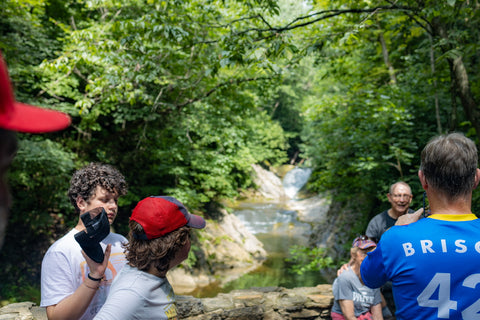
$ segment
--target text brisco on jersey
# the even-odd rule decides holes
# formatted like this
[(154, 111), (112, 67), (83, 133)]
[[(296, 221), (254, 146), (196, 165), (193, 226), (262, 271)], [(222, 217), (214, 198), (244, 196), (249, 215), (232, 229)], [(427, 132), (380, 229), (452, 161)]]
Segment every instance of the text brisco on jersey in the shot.
[(474, 250), (480, 254), (480, 241), (475, 243), (467, 244), (465, 240), (460, 239), (447, 241), (446, 239), (441, 239), (435, 243), (431, 240), (426, 239), (424, 240), (420, 240), (417, 242), (406, 242), (402, 244), (404, 251), (406, 257), (411, 256), (417, 253), (425, 254), (444, 253), (450, 253), (455, 252), (460, 254), (468, 252), (470, 250)]

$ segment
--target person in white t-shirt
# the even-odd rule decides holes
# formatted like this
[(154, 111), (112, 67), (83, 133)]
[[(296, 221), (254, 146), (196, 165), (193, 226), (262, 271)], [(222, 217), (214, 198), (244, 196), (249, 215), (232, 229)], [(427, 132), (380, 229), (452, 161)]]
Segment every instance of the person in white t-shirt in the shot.
[(123, 246), (128, 240), (121, 235), (111, 232), (101, 241), (100, 245), (105, 252), (103, 261), (98, 263), (87, 256), (75, 239), (75, 235), (86, 229), (80, 215), (100, 207), (105, 210), (110, 226), (114, 221), (118, 211), (118, 198), (127, 193), (127, 184), (124, 177), (117, 169), (110, 165), (97, 163), (92, 163), (75, 172), (71, 180), (68, 194), (71, 202), (79, 216), (78, 225), (58, 240), (49, 248), (42, 261), (41, 280), (41, 307), (46, 307), (47, 319), (93, 319), (106, 300), (112, 281), (126, 263)]

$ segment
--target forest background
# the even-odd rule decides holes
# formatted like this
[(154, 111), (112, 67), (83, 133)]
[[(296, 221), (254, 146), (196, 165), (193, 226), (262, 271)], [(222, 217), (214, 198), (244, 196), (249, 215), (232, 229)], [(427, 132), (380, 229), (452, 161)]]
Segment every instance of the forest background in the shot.
[[(64, 131), (42, 135), (19, 134), (20, 147), (9, 174), (13, 201), (5, 245), (0, 252), (0, 298), (10, 301), (38, 301), (40, 262), (47, 247), (78, 220), (65, 194), (73, 171), (93, 160), (113, 164), (124, 173), (129, 184), (129, 194), (120, 200), (120, 213), (116, 225), (117, 231), (126, 235), (128, 214), (137, 201), (149, 195), (167, 194), (177, 197), (191, 210), (210, 218), (210, 209), (252, 187), (251, 164), (272, 168), (287, 163), (306, 165), (314, 169), (308, 187), (311, 192), (331, 191), (336, 201), (357, 210), (359, 216), (351, 235), (363, 232), (370, 217), (388, 207), (385, 196), (391, 183), (403, 179), (413, 187), (413, 208), (421, 207), (423, 193), (416, 177), (421, 149), (432, 136), (451, 131), (463, 132), (478, 143), (480, 134), (479, 102), (480, 96), (479, 1), (461, 1), (405, 0), (401, 1), (257, 0), (0, 0), (0, 48), (8, 65), (17, 100), (63, 111), (72, 116), (73, 124)], [(480, 212), (479, 196), (475, 192), (473, 211)]]

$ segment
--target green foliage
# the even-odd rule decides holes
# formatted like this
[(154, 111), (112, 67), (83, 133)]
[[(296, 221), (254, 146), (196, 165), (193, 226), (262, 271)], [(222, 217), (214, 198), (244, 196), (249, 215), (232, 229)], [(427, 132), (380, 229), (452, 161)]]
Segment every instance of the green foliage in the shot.
[[(75, 157), (72, 153), (65, 150), (61, 145), (50, 140), (42, 140), (38, 138), (32, 139), (22, 139), (18, 142), (20, 146), (11, 168), (11, 173), (9, 177), (9, 182), (15, 196), (23, 201), (15, 201), (11, 210), (10, 224), (24, 224), (29, 226), (34, 235), (44, 231), (53, 223), (52, 215), (63, 215), (74, 212), (66, 195), (72, 173), (75, 167), (74, 162)], [(75, 219), (71, 215), (68, 220)]]
[(315, 248), (306, 247), (297, 245), (290, 248), (290, 252), (291, 258), (287, 258), (287, 261), (294, 263), (291, 268), (292, 272), (302, 275), (306, 272), (313, 271), (319, 271), (323, 269), (328, 268), (333, 266), (333, 260), (331, 257), (325, 256), (325, 248), (313, 247)]
[(26, 281), (19, 278), (17, 282), (10, 282), (2, 284), (1, 296), (3, 300), (0, 301), (0, 307), (8, 304), (29, 301), (36, 303), (38, 306), (40, 303), (40, 289), (38, 285), (32, 286)]
[[(38, 245), (46, 246), (77, 220), (65, 196), (70, 176), (75, 169), (92, 160), (115, 164), (126, 176), (131, 192), (119, 202), (126, 217), (136, 201), (151, 194), (168, 194), (177, 197), (191, 209), (201, 210), (211, 203), (236, 196), (239, 190), (252, 186), (249, 174), (253, 163), (281, 164), (296, 157), (314, 169), (309, 187), (312, 191), (333, 190), (338, 199), (349, 201), (360, 197), (366, 208), (358, 222), (388, 206), (384, 195), (389, 185), (399, 179), (411, 183), (418, 207), (421, 188), (416, 177), (420, 151), (430, 137), (440, 132), (460, 130), (472, 137), (480, 135), (477, 101), (480, 90), (478, 66), (478, 15), (475, 2), (459, 1), (353, 1), (349, 0), (293, 1), (250, 0), (246, 1), (205, 0), (182, 1), (83, 0), (79, 1), (39, 0), (9, 0), (0, 2), (0, 48), (7, 62), (18, 100), (68, 112), (72, 117), (72, 126), (62, 132), (38, 136), (20, 135), (20, 150), (9, 174), (14, 203), (7, 243), (1, 253), (2, 262), (14, 253), (11, 243), (31, 250)], [(30, 260), (3, 266), (11, 278), (0, 279), (0, 283), (20, 278), (27, 284), (38, 280), (38, 263), (43, 253), (40, 249)], [(330, 265), (330, 261), (319, 252), (293, 248), (298, 258)], [(467, 71), (467, 88), (460, 86), (452, 70), (453, 60), (460, 61)], [(474, 193), (474, 210), (479, 210), (479, 197)], [(126, 222), (119, 221), (118, 230), (126, 230)], [(468, 109), (465, 101), (473, 101), (473, 110)], [(32, 235), (20, 239), (21, 234)], [(431, 52), (434, 58), (432, 71)]]
[[(66, 196), (70, 177), (74, 170), (91, 161), (100, 161), (115, 165), (125, 174), (130, 187), (129, 195), (121, 200), (117, 230), (126, 231), (126, 218), (136, 201), (151, 194), (167, 194), (177, 197), (192, 210), (201, 209), (209, 203), (235, 197), (240, 189), (251, 185), (250, 176), (251, 164), (257, 162), (282, 163), (286, 161), (287, 141), (282, 127), (263, 110), (264, 105), (271, 103), (272, 89), (280, 82), (281, 61), (273, 62), (270, 57), (279, 57), (284, 50), (278, 40), (273, 51), (266, 42), (256, 43), (250, 34), (241, 35), (242, 29), (265, 24), (255, 13), (275, 13), (278, 9), (275, 1), (162, 1), (79, 1), (9, 0), (1, 3), (0, 48), (7, 60), (18, 100), (64, 111), (72, 115), (72, 126), (62, 132), (36, 136), (21, 136), (20, 150), (10, 172), (10, 183), (14, 200), (6, 244), (1, 253), (2, 264), (17, 246), (37, 252), (27, 259), (2, 266), (7, 271), (0, 281), (5, 284), (22, 278), (22, 285), (38, 282), (41, 258), (51, 241), (59, 237), (78, 220)], [(3, 285), (0, 294), (3, 298), (11, 294)], [(29, 256), (23, 253), (15, 257)]]
[(0, 259), (3, 271), (0, 275), (0, 297), (11, 302), (20, 301), (31, 301), (39, 303), (39, 273), (43, 256), (52, 238), (57, 238), (76, 222), (76, 217), (66, 195), (69, 185), (69, 181), (74, 168), (75, 155), (67, 151), (58, 143), (48, 139), (42, 139), (38, 137), (22, 136), (19, 141), (19, 149), (10, 169), (9, 181), (14, 197), (11, 209), (5, 244), (0, 253)]
[(193, 244), (192, 243), (191, 248), (188, 254), (188, 258), (183, 262), (182, 261), (182, 266), (186, 267), (189, 269), (193, 269), (195, 266), (198, 260), (196, 254), (194, 253), (201, 249), (195, 244)]
[[(340, 15), (332, 19), (337, 23), (328, 24), (323, 34), (336, 34), (325, 43), (323, 52), (317, 54), (317, 71), (311, 96), (303, 99), (303, 112), (305, 119), (302, 136), (303, 141), (302, 150), (316, 169), (312, 175), (311, 190), (338, 190), (338, 198), (348, 200), (354, 195), (373, 198), (386, 206), (385, 189), (395, 181), (404, 180), (412, 185), (414, 195), (421, 192), (416, 173), (418, 167), (420, 150), (430, 137), (436, 134), (438, 128), (434, 114), (434, 94), (438, 97), (440, 106), (439, 115), (442, 128), (448, 127), (451, 113), (449, 109), (450, 89), (448, 80), (449, 70), (444, 60), (437, 60), (436, 74), (432, 75), (429, 63), (430, 47), (427, 31), (402, 11), (391, 10), (370, 14), (365, 13), (360, 24), (357, 15)], [(389, 61), (394, 67), (396, 78), (393, 82), (383, 56), (384, 52), (378, 39), (381, 34), (385, 40)], [(378, 3), (352, 3), (331, 0), (330, 5), (337, 8), (340, 3), (367, 9)], [(373, 206), (371, 215), (381, 210)], [(438, 79), (436, 89), (432, 84), (434, 79)], [(446, 14), (450, 10), (442, 7)]]
[[(227, 29), (235, 26), (222, 21), (227, 17), (232, 19), (249, 5), (232, 4), (222, 9), (213, 2), (202, 5), (202, 10), (194, 10), (196, 4), (179, 1), (177, 7), (166, 4), (126, 2), (120, 12), (120, 2), (87, 2), (86, 10), (94, 12), (101, 9), (104, 13), (101, 21), (85, 19), (80, 30), (63, 26), (66, 35), (64, 52), (55, 59), (42, 63), (43, 78), (42, 87), (45, 92), (64, 101), (72, 101), (66, 109), (79, 119), (79, 138), (68, 142), (81, 158), (116, 163), (127, 173), (127, 177), (137, 194), (166, 193), (176, 196), (190, 206), (195, 207), (226, 197), (235, 197), (238, 188), (247, 186), (250, 163), (266, 161), (278, 163), (285, 161), (286, 142), (282, 129), (265, 114), (257, 112), (258, 102), (267, 97), (257, 88), (248, 87), (248, 83), (260, 75), (269, 75), (258, 63), (264, 56), (255, 58), (247, 50), (255, 50), (246, 43), (232, 42)], [(95, 149), (94, 145), (103, 145), (101, 150)], [(276, 82), (263, 82), (268, 87)]]

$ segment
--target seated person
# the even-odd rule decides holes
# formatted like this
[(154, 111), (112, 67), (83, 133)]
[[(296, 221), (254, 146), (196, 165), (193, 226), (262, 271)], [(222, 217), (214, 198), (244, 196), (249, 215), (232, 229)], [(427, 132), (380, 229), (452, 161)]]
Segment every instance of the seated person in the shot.
[(371, 289), (367, 287), (361, 282), (360, 273), (360, 266), (367, 253), (375, 249), (376, 245), (374, 241), (370, 240), (367, 237), (363, 236), (355, 239), (350, 251), (351, 255), (351, 262), (345, 271), (344, 271), (335, 279), (332, 287), (334, 296), (334, 303), (331, 312), (332, 320), (353, 320), (357, 319), (362, 320), (383, 320), (380, 289)]
[(127, 263), (122, 269), (113, 282), (110, 292), (104, 305), (94, 319), (116, 320), (143, 319), (177, 319), (177, 312), (174, 292), (166, 277), (167, 271), (175, 267), (187, 258), (190, 248), (190, 228), (204, 228), (206, 223), (202, 217), (190, 214), (178, 200), (172, 197), (159, 196), (146, 198), (140, 201), (134, 209), (130, 218), (129, 243), (125, 246)]

